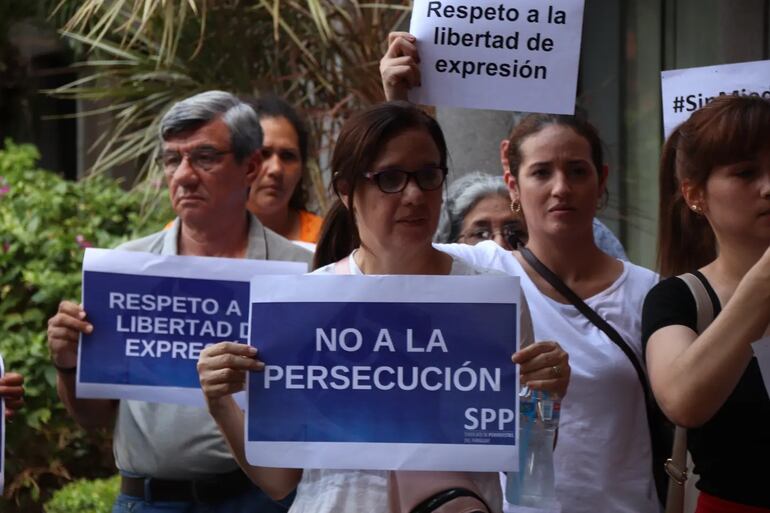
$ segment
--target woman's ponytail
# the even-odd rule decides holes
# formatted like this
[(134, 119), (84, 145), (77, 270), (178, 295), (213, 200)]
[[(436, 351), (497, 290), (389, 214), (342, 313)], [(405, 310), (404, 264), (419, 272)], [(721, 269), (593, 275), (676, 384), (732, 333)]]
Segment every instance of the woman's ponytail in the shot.
[(326, 215), (322, 226), (313, 261), (313, 270), (337, 261), (349, 255), (360, 243), (357, 229), (353, 217), (341, 200), (337, 198)]
[(669, 136), (662, 150), (659, 180), (659, 210), (658, 231), (659, 235), (658, 258), (658, 270), (663, 277), (674, 276), (700, 268), (716, 258), (716, 246), (714, 234), (705, 217), (691, 210), (681, 192), (678, 168), (687, 164), (685, 159), (679, 154), (682, 141), (681, 125)]

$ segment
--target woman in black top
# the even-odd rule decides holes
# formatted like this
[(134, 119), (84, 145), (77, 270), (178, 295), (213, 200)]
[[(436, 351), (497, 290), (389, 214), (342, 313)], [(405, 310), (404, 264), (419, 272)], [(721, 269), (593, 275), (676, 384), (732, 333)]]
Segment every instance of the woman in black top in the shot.
[[(758, 98), (721, 97), (695, 113), (669, 137), (663, 151), (660, 180), (659, 268), (665, 279), (647, 295), (643, 315), (643, 337), (652, 388), (662, 409), (674, 423), (688, 428), (688, 446), (701, 480), (697, 513), (748, 512), (770, 512), (770, 400), (750, 344), (770, 334), (770, 141), (770, 101)], [(697, 313), (694, 299), (686, 283), (673, 276), (693, 270), (704, 284), (715, 307), (715, 320), (701, 335), (696, 334)]]

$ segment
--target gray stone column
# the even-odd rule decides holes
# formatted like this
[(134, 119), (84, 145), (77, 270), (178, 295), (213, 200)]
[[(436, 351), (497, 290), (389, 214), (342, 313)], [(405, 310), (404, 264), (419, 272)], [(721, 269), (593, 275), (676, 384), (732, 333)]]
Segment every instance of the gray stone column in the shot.
[(513, 114), (509, 112), (499, 111), (460, 109), (456, 108), (438, 108), (437, 117), (446, 137), (450, 155), (449, 168), (449, 180), (452, 181), (472, 171), (482, 171), (493, 175), (502, 176), (502, 171), (499, 158), (499, 144), (509, 133), (513, 124)]

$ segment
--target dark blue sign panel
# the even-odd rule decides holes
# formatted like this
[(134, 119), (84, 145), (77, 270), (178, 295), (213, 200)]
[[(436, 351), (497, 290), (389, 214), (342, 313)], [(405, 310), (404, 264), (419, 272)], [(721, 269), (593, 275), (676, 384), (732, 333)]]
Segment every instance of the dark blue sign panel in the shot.
[(320, 302), (251, 303), (251, 344), (257, 346), (266, 371), (249, 375), (248, 440), (263, 442), (300, 442), (389, 444), (515, 445), (516, 370), (510, 359), (516, 348), (518, 311), (515, 303), (470, 304), (446, 303)]
[(158, 254), (129, 251), (87, 248), (83, 264), (83, 304), (89, 320), (94, 326), (93, 334), (81, 336), (76, 393), (78, 397), (91, 398), (126, 399), (204, 406), (204, 399), (200, 389), (196, 366), (201, 351), (208, 345), (222, 341), (239, 341), (245, 344), (248, 337), (249, 288), (252, 278), (303, 273), (308, 269), (305, 263)]
[(92, 335), (82, 337), (79, 370), (79, 385), (124, 385), (183, 388), (198, 390), (200, 386), (196, 366), (200, 352), (208, 345), (225, 340), (246, 342), (248, 326), (247, 315), (249, 288), (248, 282), (170, 277), (143, 276), (91, 271), (83, 271), (83, 304), (94, 330)]

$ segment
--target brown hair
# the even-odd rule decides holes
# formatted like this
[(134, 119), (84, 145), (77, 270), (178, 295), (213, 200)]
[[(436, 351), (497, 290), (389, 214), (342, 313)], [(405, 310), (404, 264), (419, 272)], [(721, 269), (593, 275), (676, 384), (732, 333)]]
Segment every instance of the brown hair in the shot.
[[(591, 160), (597, 172), (601, 174), (604, 163), (603, 145), (597, 129), (582, 115), (577, 114), (573, 116), (569, 115), (545, 114), (536, 113), (528, 115), (514, 127), (509, 137), (509, 144), (507, 157), (509, 162), (509, 167), (514, 176), (518, 177), (519, 168), (523, 160), (523, 156), (521, 152), (521, 145), (527, 138), (536, 134), (549, 126), (562, 126), (570, 128), (589, 143), (591, 154)], [(601, 200), (602, 205), (606, 205), (609, 195), (606, 187)]]
[(314, 270), (343, 258), (361, 244), (352, 207), (347, 209), (339, 197), (342, 193), (346, 194), (352, 202), (356, 185), (363, 175), (371, 169), (386, 144), (397, 135), (411, 129), (422, 129), (429, 133), (439, 150), (441, 167), (447, 165), (447, 148), (443, 133), (436, 120), (415, 106), (406, 102), (396, 101), (378, 104), (356, 114), (344, 123), (334, 149), (331, 161), (332, 177), (331, 187), (337, 197), (324, 220), (314, 258), (313, 265)]
[(716, 240), (712, 229), (705, 217), (690, 210), (682, 194), (680, 186), (683, 180), (689, 180), (696, 188), (704, 187), (712, 171), (716, 167), (743, 161), (770, 147), (770, 101), (757, 97), (724, 96), (717, 98), (696, 112), (670, 135), (663, 148), (661, 157), (659, 183), (660, 188), (658, 246), (658, 268), (661, 276), (673, 276), (702, 267), (715, 259), (717, 253)]
[(271, 94), (266, 94), (258, 98), (250, 97), (242, 97), (241, 99), (252, 107), (260, 119), (286, 119), (292, 127), (297, 137), (302, 169), (301, 177), (293, 192), (288, 204), (289, 208), (295, 210), (305, 210), (308, 199), (307, 187), (311, 181), (308, 170), (307, 164), (309, 157), (309, 132), (305, 122), (290, 104), (278, 96)]
[(596, 128), (582, 116), (576, 116), (549, 114), (530, 114), (515, 126), (509, 137), (508, 159), (510, 168), (514, 176), (518, 176), (518, 170), (523, 160), (521, 152), (521, 146), (525, 139), (538, 133), (549, 126), (555, 125), (569, 127), (589, 143), (591, 150), (591, 158), (597, 172), (601, 172), (604, 163), (602, 143)]

